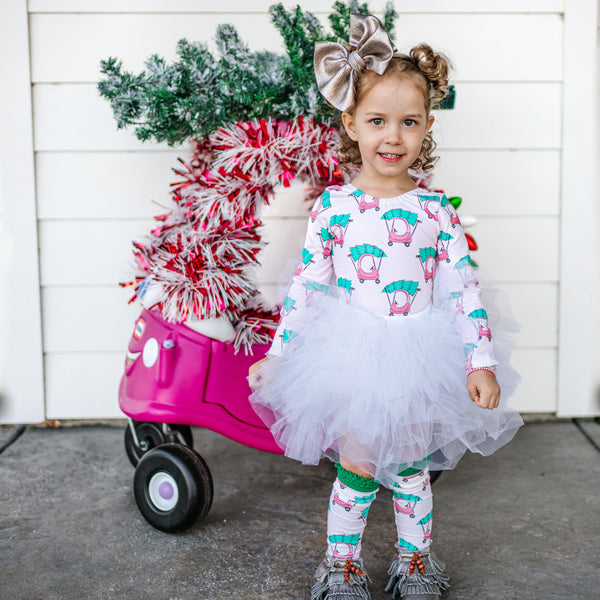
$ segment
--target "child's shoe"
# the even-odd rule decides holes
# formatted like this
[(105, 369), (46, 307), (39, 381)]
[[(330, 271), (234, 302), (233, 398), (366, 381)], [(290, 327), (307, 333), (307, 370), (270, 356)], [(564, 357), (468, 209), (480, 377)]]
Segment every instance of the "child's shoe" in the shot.
[(317, 569), (315, 575), (316, 581), (311, 590), (311, 600), (372, 600), (367, 587), (367, 582), (371, 580), (363, 569), (362, 559), (344, 560), (337, 559), (327, 554)]
[(437, 561), (429, 549), (415, 552), (402, 548), (398, 548), (398, 554), (387, 573), (391, 576), (385, 589), (389, 592), (394, 600), (398, 598), (402, 600), (440, 600), (442, 591), (449, 587), (448, 578), (445, 574), (445, 565)]

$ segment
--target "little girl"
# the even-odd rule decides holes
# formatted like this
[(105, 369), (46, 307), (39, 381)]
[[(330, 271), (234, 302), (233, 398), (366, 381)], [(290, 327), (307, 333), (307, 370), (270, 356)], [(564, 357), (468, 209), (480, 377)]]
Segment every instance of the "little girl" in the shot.
[(492, 338), (466, 241), (456, 212), (443, 194), (416, 187), (408, 168), (432, 168), (431, 104), (442, 99), (447, 88), (449, 62), (426, 45), (415, 46), (408, 55), (398, 54), (378, 20), (372, 15), (351, 15), (350, 47), (328, 42), (317, 42), (315, 57), (316, 82), (325, 98), (343, 114), (341, 162), (362, 167), (351, 183), (327, 188), (313, 206), (301, 260), (282, 310), (282, 320), (267, 358), (251, 367), (252, 402), (287, 456), (312, 465), (325, 456), (336, 462), (337, 472), (328, 507), (326, 557), (318, 568), (311, 600), (369, 599), (368, 580), (361, 558), (361, 540), (370, 507), (381, 485), (392, 489), (398, 538), (387, 587), (393, 598), (436, 599), (449, 584), (442, 565), (431, 555), (432, 503), (429, 469), (452, 469), (467, 449), (487, 455), (508, 442), (523, 423), (518, 413), (501, 405)]

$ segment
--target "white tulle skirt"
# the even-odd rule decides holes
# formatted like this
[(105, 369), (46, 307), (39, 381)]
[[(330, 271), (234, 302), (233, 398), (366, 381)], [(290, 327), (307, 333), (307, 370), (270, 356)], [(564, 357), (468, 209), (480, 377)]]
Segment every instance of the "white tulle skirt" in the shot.
[(250, 401), (287, 456), (307, 464), (317, 464), (323, 456), (337, 462), (341, 456), (385, 485), (391, 475), (429, 456), (431, 470), (452, 469), (467, 450), (488, 456), (512, 439), (523, 422), (518, 412), (506, 407), (506, 399), (516, 386), (519, 376), (505, 364), (498, 369), (498, 378), (503, 392), (500, 406), (494, 410), (479, 408), (467, 394), (463, 345), (445, 311), (432, 308), (416, 315), (383, 317), (349, 306), (339, 299), (326, 296), (314, 310), (311, 322), (298, 337), (291, 341), (283, 355), (271, 359), (261, 368), (261, 387), (252, 394)]

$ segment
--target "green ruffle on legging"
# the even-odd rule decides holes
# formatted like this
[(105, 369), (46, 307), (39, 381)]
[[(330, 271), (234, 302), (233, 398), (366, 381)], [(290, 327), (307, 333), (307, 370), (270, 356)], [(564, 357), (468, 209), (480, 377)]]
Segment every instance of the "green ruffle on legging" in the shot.
[(379, 483), (371, 478), (365, 478), (342, 467), (340, 463), (335, 464), (338, 474), (338, 478), (342, 484), (358, 492), (373, 492), (379, 490)]
[[(335, 464), (338, 474), (338, 479), (345, 485), (356, 491), (363, 492), (372, 492), (379, 490), (379, 483), (373, 479), (363, 477), (344, 468), (339, 462)], [(400, 471), (398, 475), (404, 477), (414, 475), (426, 468), (433, 455), (429, 455), (424, 459), (415, 463), (411, 466)]]

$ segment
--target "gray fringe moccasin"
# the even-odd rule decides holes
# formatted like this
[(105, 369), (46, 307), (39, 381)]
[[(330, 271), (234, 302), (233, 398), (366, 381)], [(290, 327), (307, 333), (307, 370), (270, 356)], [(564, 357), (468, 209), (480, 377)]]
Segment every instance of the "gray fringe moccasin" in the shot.
[(385, 589), (391, 594), (392, 599), (411, 600), (440, 600), (442, 591), (449, 587), (449, 581), (445, 573), (445, 565), (437, 561), (429, 549), (415, 552), (398, 547), (398, 555), (394, 560), (388, 572), (390, 578)]
[(346, 560), (347, 561), (336, 559), (327, 554), (315, 573), (316, 581), (311, 590), (311, 600), (372, 600), (366, 584), (371, 580), (363, 569), (362, 559)]

